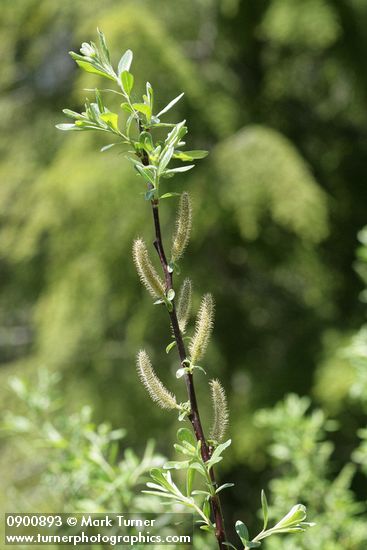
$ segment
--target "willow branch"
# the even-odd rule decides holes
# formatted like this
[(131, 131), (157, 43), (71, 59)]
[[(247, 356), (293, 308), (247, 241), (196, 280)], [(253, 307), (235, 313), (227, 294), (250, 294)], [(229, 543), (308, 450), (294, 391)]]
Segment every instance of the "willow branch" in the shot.
[[(192, 425), (196, 438), (201, 444), (201, 451), (202, 457), (205, 462), (209, 460), (211, 453), (210, 448), (205, 437), (200, 417), (196, 395), (193, 374), (189, 372), (185, 374), (185, 380), (190, 406), (190, 413), (188, 417)], [(173, 288), (173, 275), (169, 268), (164, 248), (161, 230), (159, 211), (159, 202), (157, 198), (151, 201), (155, 233), (155, 239), (153, 243), (159, 257), (164, 276), (166, 288), (166, 293)], [(226, 537), (220, 498), (217, 494), (211, 497), (211, 506), (216, 528), (215, 533), (220, 550), (224, 550), (227, 548), (224, 544)], [(180, 359), (181, 367), (185, 367), (187, 358), (187, 355), (182, 334), (178, 322), (175, 303), (173, 299), (172, 306), (172, 311), (169, 312), (170, 320)], [(212, 467), (210, 474), (213, 487), (216, 489), (217, 485), (214, 472)]]

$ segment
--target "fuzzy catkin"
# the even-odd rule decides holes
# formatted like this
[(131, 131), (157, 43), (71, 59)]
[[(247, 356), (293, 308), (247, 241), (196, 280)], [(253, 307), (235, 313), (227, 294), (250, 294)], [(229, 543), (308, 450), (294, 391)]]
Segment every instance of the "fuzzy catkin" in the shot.
[(229, 419), (229, 415), (226, 395), (223, 387), (217, 378), (210, 381), (211, 396), (213, 409), (213, 421), (212, 426), (210, 432), (210, 438), (215, 441), (219, 442), (223, 439), (228, 423)]
[(186, 191), (181, 194), (176, 222), (176, 226), (172, 241), (171, 259), (174, 262), (178, 261), (182, 256), (189, 241), (192, 223), (192, 213), (191, 200), (189, 195)]
[(150, 260), (146, 246), (143, 240), (139, 238), (134, 241), (133, 248), (133, 258), (139, 276), (143, 284), (154, 298), (163, 298), (165, 291), (163, 282), (154, 268)]
[(179, 408), (175, 397), (162, 383), (157, 376), (152, 366), (149, 358), (147, 354), (144, 350), (140, 350), (137, 356), (137, 368), (139, 377), (149, 394), (152, 400), (158, 404), (162, 409), (172, 409)]
[(214, 301), (211, 294), (207, 294), (203, 296), (197, 317), (195, 329), (195, 333), (191, 340), (189, 349), (191, 362), (195, 364), (202, 358), (208, 345), (213, 325), (214, 311)]
[(183, 335), (186, 330), (187, 323), (189, 318), (191, 308), (192, 290), (192, 281), (187, 277), (184, 281), (180, 290), (179, 296), (177, 304), (177, 316), (180, 330)]

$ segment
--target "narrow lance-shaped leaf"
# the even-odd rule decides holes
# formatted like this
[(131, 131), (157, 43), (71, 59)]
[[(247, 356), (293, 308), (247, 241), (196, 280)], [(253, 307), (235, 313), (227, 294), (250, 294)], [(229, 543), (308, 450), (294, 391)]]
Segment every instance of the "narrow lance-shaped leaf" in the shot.
[(104, 108), (103, 101), (102, 97), (98, 89), (96, 89), (95, 92), (96, 99), (98, 107), (100, 113), (102, 113), (104, 112)]
[(191, 151), (175, 151), (174, 158), (184, 161), (191, 161), (197, 159), (201, 159), (205, 158), (208, 154), (208, 151), (202, 150), (193, 150)]
[(213, 326), (214, 308), (214, 301), (211, 294), (205, 294), (201, 303), (196, 322), (195, 333), (190, 343), (189, 350), (190, 348), (191, 362), (195, 365), (203, 356), (208, 345)]
[(62, 112), (67, 116), (70, 118), (75, 119), (79, 119), (83, 116), (80, 113), (73, 111), (69, 109), (63, 109)]
[(161, 174), (164, 172), (172, 157), (174, 151), (174, 147), (173, 146), (169, 146), (163, 150), (159, 160), (158, 173)]
[(183, 166), (170, 169), (166, 170), (165, 174), (169, 175), (172, 174), (187, 172), (188, 171), (195, 167), (195, 165), (186, 165), (188, 166)]
[(263, 489), (261, 492), (261, 498), (263, 517), (263, 530), (265, 531), (267, 527), (268, 521), (268, 505), (266, 495)]
[(181, 93), (180, 95), (175, 98), (168, 104), (156, 115), (158, 118), (163, 114), (167, 112), (183, 97), (184, 93)]
[(75, 124), (71, 123), (61, 123), (54, 126), (56, 127), (56, 128), (63, 131), (80, 131), (83, 129), (80, 127), (75, 126)]
[(154, 94), (153, 89), (150, 83), (148, 81), (146, 84), (146, 93), (148, 102), (151, 109), (151, 111), (153, 111), (154, 103)]
[(101, 148), (100, 151), (103, 152), (107, 151), (108, 150), (117, 145), (119, 145), (119, 143), (113, 143), (106, 145)]
[(140, 379), (147, 390), (152, 400), (158, 404), (162, 409), (174, 409), (179, 408), (175, 397), (163, 384), (159, 379), (152, 367), (150, 360), (147, 354), (144, 350), (138, 352), (137, 361), (137, 368)]
[(99, 36), (100, 48), (105, 62), (109, 65), (110, 63), (110, 56), (105, 36), (103, 32), (99, 29), (97, 29), (98, 35)]

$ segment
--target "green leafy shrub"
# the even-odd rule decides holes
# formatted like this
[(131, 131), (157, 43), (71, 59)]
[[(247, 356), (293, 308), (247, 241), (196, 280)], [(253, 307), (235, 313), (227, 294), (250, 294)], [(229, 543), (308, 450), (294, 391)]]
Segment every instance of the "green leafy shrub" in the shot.
[[(10, 385), (14, 395), (18, 400), (18, 407), (23, 408), (23, 414), (15, 414), (11, 410), (6, 413), (1, 426), (2, 436), (10, 439), (10, 444), (17, 457), (16, 464), (18, 469), (22, 471), (22, 463), (32, 460), (35, 468), (29, 468), (31, 474), (30, 479), (20, 479), (13, 505), (19, 510), (29, 502), (47, 509), (51, 505), (55, 511), (108, 512), (112, 510), (141, 511), (156, 511), (158, 500), (142, 496), (139, 490), (143, 485), (151, 468), (160, 466), (165, 460), (154, 452), (153, 441), (148, 442), (144, 453), (140, 458), (129, 448), (123, 449), (121, 442), (127, 432), (123, 429), (113, 430), (107, 423), (96, 425), (92, 419), (92, 409), (86, 405), (78, 412), (70, 414), (65, 410), (65, 405), (58, 386), (59, 375), (40, 369), (36, 383), (27, 382), (23, 379), (16, 377), (10, 378)], [(44, 492), (40, 502), (34, 501), (35, 474)]]
[[(362, 550), (367, 539), (367, 526), (365, 521), (366, 505), (357, 500), (352, 490), (351, 485), (357, 469), (357, 462), (366, 461), (366, 449), (364, 444), (353, 454), (351, 460), (338, 471), (332, 457), (335, 446), (328, 438), (328, 434), (337, 430), (337, 422), (328, 419), (321, 409), (310, 410), (311, 402), (309, 398), (291, 394), (272, 409), (259, 411), (255, 416), (256, 424), (268, 434), (266, 443), (275, 471), (275, 478), (270, 481), (271, 497), (272, 505), (269, 510), (269, 517), (278, 517), (286, 510), (289, 499), (300, 499), (307, 504), (308, 511), (316, 521), (316, 526), (297, 541), (287, 536), (281, 544), (286, 550), (315, 549)], [(270, 539), (268, 549), (277, 548), (277, 542)], [(365, 431), (360, 434), (365, 438)]]

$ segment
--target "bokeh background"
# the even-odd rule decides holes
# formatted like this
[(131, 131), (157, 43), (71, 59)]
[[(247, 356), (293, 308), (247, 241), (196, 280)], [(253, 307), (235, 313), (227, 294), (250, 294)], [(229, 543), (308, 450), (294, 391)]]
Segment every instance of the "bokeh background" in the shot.
[[(0, 285), (0, 388), (2, 416), (20, 407), (9, 387), (9, 377), (17, 375), (33, 383), (40, 368), (59, 373), (65, 414), (73, 413), (85, 404), (92, 405), (95, 422), (109, 421), (113, 427), (127, 429), (125, 443), (140, 453), (149, 437), (157, 440), (158, 451), (170, 457), (177, 422), (152, 404), (138, 382), (134, 366), (136, 350), (145, 345), (164, 380), (184, 400), (183, 385), (175, 380), (176, 356), (163, 350), (170, 341), (166, 316), (141, 289), (131, 259), (131, 243), (138, 234), (151, 242), (152, 226), (148, 204), (141, 198), (141, 183), (127, 161), (114, 150), (99, 153), (105, 138), (87, 133), (64, 134), (55, 129), (65, 106), (80, 111), (89, 89), (106, 83), (77, 69), (67, 52), (77, 51), (82, 41), (95, 40), (97, 26), (105, 32), (115, 64), (125, 49), (133, 49), (136, 93), (142, 92), (146, 79), (152, 83), (160, 109), (183, 90), (186, 94), (173, 113), (176, 121), (187, 119), (189, 127), (188, 149), (207, 148), (211, 154), (191, 172), (168, 181), (167, 191), (189, 190), (194, 200), (194, 226), (191, 244), (182, 265), (182, 277), (189, 274), (194, 281), (196, 307), (203, 292), (212, 291), (216, 300), (216, 326), (205, 366), (211, 377), (220, 377), (228, 392), (232, 419), (230, 433), (234, 443), (220, 476), (237, 484), (223, 496), (229, 517), (251, 519), (258, 507), (259, 492), (279, 471), (267, 449), (268, 436), (253, 419), (255, 410), (272, 407), (289, 392), (312, 398), (312, 405), (338, 421), (338, 427), (330, 435), (333, 445), (330, 481), (340, 470), (360, 441), (356, 430), (365, 423), (366, 339), (360, 341), (358, 366), (348, 352), (365, 320), (363, 297), (366, 252), (357, 236), (367, 222), (366, 198), (367, 108), (367, 4), (362, 0), (187, 0), (183, 2), (96, 0), (1, 0), (1, 32)], [(0, 444), (3, 509), (36, 481), (44, 459), (35, 445), (22, 454), (22, 437), (15, 444), (4, 437)], [(358, 469), (350, 481), (355, 503), (365, 501), (367, 480)], [(168, 241), (176, 208), (174, 198), (162, 204), (163, 230)], [(206, 378), (198, 375), (198, 388), (205, 424), (210, 417)], [(365, 548), (362, 542), (344, 544), (343, 549)]]

